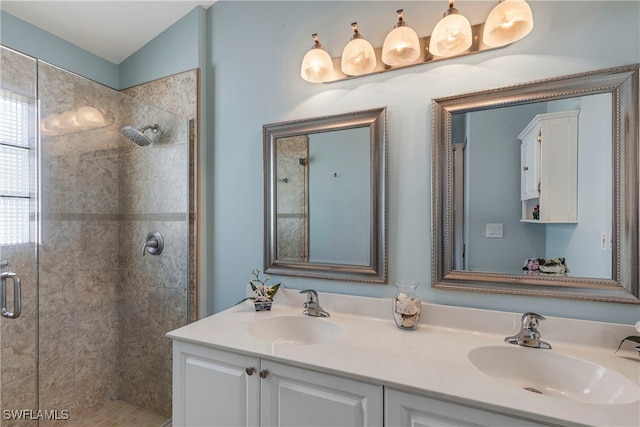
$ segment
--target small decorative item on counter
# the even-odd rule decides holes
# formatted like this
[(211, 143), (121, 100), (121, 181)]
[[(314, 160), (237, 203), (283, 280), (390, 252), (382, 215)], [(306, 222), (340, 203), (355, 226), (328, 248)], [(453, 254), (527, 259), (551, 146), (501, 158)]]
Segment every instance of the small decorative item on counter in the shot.
[(415, 296), (415, 290), (419, 284), (416, 281), (409, 284), (396, 283), (398, 289), (398, 293), (394, 297), (392, 301), (394, 319), (398, 328), (413, 330), (417, 328), (421, 313), (421, 300)]
[(543, 274), (550, 275), (566, 275), (568, 271), (565, 261), (565, 258), (559, 258), (555, 257), (550, 259), (536, 258), (526, 259), (522, 268), (525, 272), (525, 274), (532, 275), (539, 275)]
[[(616, 352), (619, 351), (625, 341), (632, 341), (636, 343), (640, 344), (640, 336), (628, 336), (621, 341), (616, 351)], [(635, 328), (640, 334), (640, 321), (639, 321), (635, 323)], [(636, 351), (637, 351), (639, 356), (640, 356), (640, 345), (635, 347)]]
[(540, 219), (540, 207), (538, 203), (534, 208), (532, 213), (533, 219), (538, 220)]
[(271, 279), (268, 276), (263, 279), (260, 278), (261, 270), (256, 269), (251, 271), (254, 278), (249, 281), (249, 284), (255, 295), (256, 296), (245, 298), (254, 300), (255, 311), (266, 311), (271, 310), (273, 299), (281, 284), (279, 283), (267, 287), (266, 283)]

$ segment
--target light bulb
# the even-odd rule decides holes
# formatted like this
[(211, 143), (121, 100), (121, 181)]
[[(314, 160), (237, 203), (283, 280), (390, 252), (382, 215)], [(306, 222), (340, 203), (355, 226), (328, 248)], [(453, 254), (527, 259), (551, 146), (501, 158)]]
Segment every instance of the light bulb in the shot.
[(383, 44), (382, 57), (382, 61), (386, 64), (392, 66), (401, 66), (410, 64), (418, 59), (420, 55), (420, 43), (416, 32), (407, 25), (403, 18), (403, 9), (397, 11), (398, 17), (398, 21), (393, 30), (387, 35)]
[(53, 114), (45, 118), (44, 123), (44, 128), (49, 132), (53, 134), (60, 133), (63, 129), (61, 122), (61, 114)]
[(516, 41), (526, 36), (533, 29), (533, 18), (531, 9), (525, 0), (505, 0), (498, 3), (490, 13), (484, 26), (483, 35), (483, 43), (488, 46), (495, 47), (503, 46)]
[(342, 54), (341, 64), (341, 68), (344, 74), (354, 76), (365, 74), (373, 71), (376, 65), (376, 61), (375, 52), (371, 44), (362, 37), (358, 30), (357, 21), (351, 24), (354, 31), (352, 39), (345, 47)]
[(63, 128), (68, 131), (72, 131), (80, 126), (77, 120), (76, 112), (72, 111), (67, 111), (61, 114), (60, 123)]
[(76, 112), (76, 118), (79, 124), (84, 127), (97, 127), (104, 126), (106, 122), (103, 115), (101, 111), (96, 108), (88, 106), (80, 107)]
[(320, 83), (328, 81), (333, 78), (333, 62), (330, 56), (323, 48), (318, 39), (317, 34), (313, 34), (314, 44), (309, 52), (306, 53), (302, 61), (301, 68), (301, 77), (305, 80), (314, 83)]
[(445, 13), (443, 18), (439, 21), (434, 29), (430, 39), (429, 50), (432, 55), (445, 57), (457, 55), (463, 52), (471, 47), (472, 41), (472, 35), (471, 26), (468, 20), (453, 7), (453, 1), (450, 1), (450, 7)]

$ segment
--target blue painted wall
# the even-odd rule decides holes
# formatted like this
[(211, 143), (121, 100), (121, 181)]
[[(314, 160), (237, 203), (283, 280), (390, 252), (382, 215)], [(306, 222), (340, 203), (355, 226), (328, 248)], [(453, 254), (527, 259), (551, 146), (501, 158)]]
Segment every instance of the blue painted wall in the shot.
[(5, 12), (1, 12), (0, 31), (1, 43), (5, 46), (60, 67), (115, 89), (122, 89), (185, 71), (199, 68), (205, 63), (204, 56), (205, 50), (203, 45), (206, 41), (206, 11), (201, 7), (196, 7), (188, 14), (119, 64), (114, 64), (56, 36), (17, 18)]
[(202, 7), (196, 7), (192, 11), (122, 62), (119, 66), (119, 84), (122, 89), (181, 72), (201, 67), (201, 45), (204, 41), (205, 30), (204, 26), (206, 22), (205, 11)]
[[(389, 146), (389, 282), (420, 281), (419, 294), (424, 300), (444, 304), (521, 312), (532, 310), (548, 315), (628, 323), (636, 322), (639, 314), (638, 306), (527, 297), (502, 296), (430, 289), (430, 170), (431, 98), (492, 88), (566, 74), (640, 62), (640, 2), (582, 1), (530, 1), (537, 24), (528, 38), (501, 50), (325, 85), (305, 83), (299, 76), (299, 63), (312, 43), (310, 34), (317, 31), (331, 56), (338, 56), (352, 33), (348, 23), (358, 20), (361, 32), (376, 46), (381, 46), (385, 36), (395, 23), (396, 2), (243, 2), (220, 1), (206, 11), (194, 11), (118, 67), (3, 12), (1, 18), (0, 41), (7, 46), (118, 89), (200, 66), (203, 71), (203, 134), (209, 142), (202, 147), (205, 218), (201, 251), (206, 269), (205, 300), (209, 314), (227, 308), (243, 297), (251, 269), (262, 267), (262, 124), (388, 106)], [(287, 277), (277, 278), (290, 288), (312, 287), (322, 291), (391, 298), (395, 287)], [(445, 11), (441, 2), (407, 2), (404, 18), (424, 37)], [(457, 6), (475, 24), (484, 20), (496, 1), (464, 2)]]
[(356, 128), (330, 132), (322, 132), (309, 135), (308, 173), (309, 228), (309, 261), (323, 263), (370, 265), (370, 252), (369, 248), (370, 232), (370, 166), (370, 131), (368, 127)]
[[(300, 62), (312, 44), (311, 34), (316, 32), (332, 57), (339, 56), (351, 33), (349, 23), (357, 20), (362, 34), (375, 46), (381, 46), (387, 33), (393, 26), (398, 2), (241, 2), (221, 1), (208, 9), (210, 61), (206, 68), (211, 86), (207, 96), (209, 126), (206, 165), (208, 224), (207, 242), (208, 308), (210, 313), (223, 310), (242, 298), (252, 269), (263, 267), (262, 168), (262, 124), (388, 106), (389, 178), (389, 282), (419, 281), (418, 293), (424, 300), (442, 304), (523, 312), (532, 310), (546, 315), (628, 323), (637, 322), (640, 308), (630, 305), (436, 290), (430, 287), (431, 239), (430, 234), (431, 186), (431, 98), (493, 88), (566, 74), (640, 62), (640, 2), (597, 1), (530, 1), (536, 22), (530, 36), (504, 49), (330, 84), (311, 84), (300, 79)], [(391, 298), (396, 287), (280, 276), (275, 279), (292, 288), (314, 288), (321, 291)], [(406, 2), (404, 18), (422, 37), (429, 34), (446, 8), (441, 1)], [(483, 22), (496, 1), (460, 1), (455, 4), (474, 24)]]
[(1, 44), (27, 55), (31, 56), (93, 80), (115, 89), (119, 89), (119, 73), (118, 66), (54, 35), (15, 17), (3, 11), (0, 11), (0, 40)]

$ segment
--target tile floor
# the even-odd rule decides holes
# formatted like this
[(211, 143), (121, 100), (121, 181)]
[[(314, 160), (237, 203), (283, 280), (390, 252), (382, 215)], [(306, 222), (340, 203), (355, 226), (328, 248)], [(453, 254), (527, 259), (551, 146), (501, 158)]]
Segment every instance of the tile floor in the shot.
[(165, 416), (135, 406), (123, 401), (118, 400), (103, 405), (70, 414), (70, 419), (66, 422), (58, 421), (56, 425), (67, 427), (159, 427), (170, 426), (169, 419)]

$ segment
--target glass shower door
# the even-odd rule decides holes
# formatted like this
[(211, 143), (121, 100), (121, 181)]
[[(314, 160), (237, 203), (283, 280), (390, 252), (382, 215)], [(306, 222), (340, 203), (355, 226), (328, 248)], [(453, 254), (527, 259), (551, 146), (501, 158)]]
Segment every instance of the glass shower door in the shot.
[[(187, 119), (51, 65), (0, 46), (0, 272), (2, 276), (0, 330), (0, 427), (49, 425), (51, 420), (67, 420), (77, 426), (104, 423), (160, 426), (171, 417), (172, 342), (164, 334), (188, 323), (190, 234), (189, 189), (191, 130)], [(127, 138), (120, 130), (127, 125), (139, 130), (157, 124), (159, 132), (142, 132), (151, 141), (148, 145)], [(159, 231), (164, 239), (164, 252), (155, 255), (142, 249), (147, 234)]]
[[(117, 418), (127, 411), (128, 422), (143, 426), (145, 422), (131, 420), (140, 408), (168, 419), (171, 415), (171, 342), (164, 334), (187, 323), (188, 261), (188, 157), (189, 128), (187, 120), (105, 86), (40, 61), (38, 65), (38, 94), (41, 123), (41, 165), (42, 187), (41, 241), (39, 245), (39, 403), (41, 408), (70, 409), (70, 421), (83, 423), (108, 421), (125, 424)], [(163, 253), (152, 254), (143, 249), (147, 236), (156, 231), (164, 237)], [(121, 131), (124, 127), (141, 136), (132, 140)], [(107, 420), (96, 420), (95, 415), (110, 413)]]
[(37, 379), (38, 324), (37, 319), (38, 296), (37, 249), (38, 231), (36, 219), (38, 215), (37, 183), (36, 94), (36, 60), (0, 46), (0, 285), (1, 316), (0, 321), (0, 426), (35, 426), (38, 418)]

